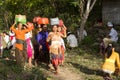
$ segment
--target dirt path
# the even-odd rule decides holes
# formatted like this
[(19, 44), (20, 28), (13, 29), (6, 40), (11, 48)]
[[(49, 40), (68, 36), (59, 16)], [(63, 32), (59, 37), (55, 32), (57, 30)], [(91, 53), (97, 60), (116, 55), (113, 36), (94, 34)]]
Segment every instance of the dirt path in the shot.
[[(74, 57), (72, 56), (73, 57), (66, 56), (66, 60), (64, 64), (64, 66), (59, 66), (59, 72), (56, 76), (54, 73), (54, 70), (49, 70), (43, 69), (46, 71), (44, 71), (46, 76), (44, 77), (47, 77), (47, 80), (84, 80), (84, 77), (82, 77), (80, 72), (78, 68), (78, 70), (73, 66), (71, 66), (73, 65), (69, 63), (70, 60), (69, 59)], [(75, 55), (74, 54), (74, 56), (75, 56)]]
[(51, 70), (47, 71), (46, 69), (45, 73), (48, 80), (85, 80), (83, 79), (82, 79), (79, 73), (75, 72), (75, 71), (73, 67), (68, 67), (64, 66), (66, 67), (59, 67), (59, 72), (56, 76), (54, 73), (54, 70)]

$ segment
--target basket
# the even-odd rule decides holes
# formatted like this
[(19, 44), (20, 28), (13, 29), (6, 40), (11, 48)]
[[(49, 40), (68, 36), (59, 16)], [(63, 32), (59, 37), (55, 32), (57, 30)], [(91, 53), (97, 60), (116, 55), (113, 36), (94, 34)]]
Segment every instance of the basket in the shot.
[(42, 18), (36, 23), (41, 24), (49, 24), (49, 19), (47, 18)]
[(37, 22), (42, 19), (40, 18), (42, 17), (37, 16), (39, 17), (35, 17), (33, 18), (33, 22)]
[(18, 23), (19, 22), (23, 24), (26, 24), (26, 20), (27, 22), (26, 17), (25, 15), (15, 15), (15, 22)]
[(51, 18), (50, 20), (50, 24), (53, 25), (59, 25), (59, 18)]

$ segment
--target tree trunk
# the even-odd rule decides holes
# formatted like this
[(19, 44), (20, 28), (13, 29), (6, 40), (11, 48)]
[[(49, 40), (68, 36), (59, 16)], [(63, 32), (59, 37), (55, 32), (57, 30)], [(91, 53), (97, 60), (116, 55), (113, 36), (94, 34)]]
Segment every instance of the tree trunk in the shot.
[[(81, 1), (79, 8), (80, 8), (81, 15), (80, 13), (80, 17), (81, 16), (80, 29), (79, 33), (80, 33), (78, 36), (79, 40), (78, 38), (79, 42), (81, 42), (83, 36), (83, 32), (84, 30), (85, 24), (88, 18), (90, 12), (93, 8), (93, 7), (97, 0), (92, 0), (94, 1), (90, 0), (87, 0), (87, 1), (86, 5), (80, 5), (82, 4), (86, 4), (84, 2), (86, 1), (84, 0)], [(84, 9), (85, 9), (85, 10), (84, 11)]]
[(80, 43), (83, 37), (83, 33), (86, 21), (87, 21), (87, 14), (85, 19), (84, 17), (83, 17), (80, 24), (80, 28), (79, 32), (80, 34), (78, 36), (79, 39), (78, 39)]
[(80, 26), (80, 30), (79, 34), (80, 32), (79, 37), (78, 41), (79, 40), (80, 43), (83, 38), (83, 33), (86, 21), (87, 21), (89, 14), (89, 10), (86, 10), (86, 11), (81, 19)]
[(9, 29), (8, 20), (7, 14), (5, 12), (4, 17), (4, 21), (6, 25), (5, 29)]

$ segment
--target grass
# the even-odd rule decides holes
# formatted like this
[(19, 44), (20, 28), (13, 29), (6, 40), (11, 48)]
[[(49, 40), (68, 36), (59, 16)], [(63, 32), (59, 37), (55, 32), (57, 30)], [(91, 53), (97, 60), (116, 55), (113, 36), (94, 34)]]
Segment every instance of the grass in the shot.
[(38, 68), (34, 68), (30, 70), (24, 70), (22, 69), (18, 66), (17, 66), (15, 62), (10, 60), (5, 60), (1, 59), (0, 62), (0, 68), (1, 66), (0, 71), (0, 80), (34, 80), (35, 78), (36, 77), (37, 77), (36, 80), (46, 80), (46, 78), (44, 78), (42, 71)]
[[(68, 61), (65, 63), (70, 64), (75, 68), (75, 72), (78, 72), (84, 79), (85, 80), (103, 80), (103, 76), (102, 78), (103, 72), (101, 71), (101, 67), (104, 61), (103, 57), (98, 53), (93, 52), (95, 51), (91, 51), (91, 52), (86, 50), (86, 51), (79, 48), (76, 48), (76, 49), (68, 51), (67, 54), (69, 55), (66, 61)], [(116, 78), (116, 76), (114, 75), (111, 76), (114, 78)]]
[[(67, 49), (66, 54), (65, 67), (71, 68), (70, 70), (75, 73), (79, 74), (82, 78), (84, 80), (103, 80), (102, 75), (103, 74), (101, 70), (101, 66), (102, 66), (104, 60), (103, 59), (100, 55), (100, 54), (95, 51), (92, 51), (88, 49), (82, 49), (80, 46), (79, 48), (75, 48), (71, 50)], [(52, 80), (53, 78), (52, 76), (48, 75), (46, 77), (45, 72), (46, 66), (43, 64), (41, 64), (41, 65), (30, 70), (24, 70), (20, 68), (20, 67), (16, 65), (15, 61), (7, 60), (0, 59), (0, 67), (1, 65), (0, 72), (0, 79), (3, 80), (10, 80), (8, 79), (13, 80), (34, 80), (36, 77), (36, 80)], [(112, 76), (115, 78), (117, 78), (114, 75)]]
[[(73, 51), (67, 52), (70, 54), (68, 55), (72, 54), (77, 55), (72, 57), (73, 58), (69, 58), (67, 59), (68, 63), (69, 63), (77, 70), (75, 71), (80, 73), (82, 77), (84, 77), (85, 80), (102, 80), (101, 74), (100, 67), (102, 63), (102, 58), (98, 57), (97, 58), (97, 54), (93, 54), (95, 55), (88, 53), (87, 53), (79, 49), (76, 49), (76, 51), (78, 51), (77, 53), (74, 53), (75, 51), (71, 52)], [(68, 60), (71, 59), (73, 60)], [(80, 51), (82, 52), (78, 52)]]

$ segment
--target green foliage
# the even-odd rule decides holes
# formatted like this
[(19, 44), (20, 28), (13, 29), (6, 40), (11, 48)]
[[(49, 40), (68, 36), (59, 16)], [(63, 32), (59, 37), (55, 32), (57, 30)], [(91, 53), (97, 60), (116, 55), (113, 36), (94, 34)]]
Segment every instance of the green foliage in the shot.
[(69, 31), (75, 33), (77, 28), (78, 28), (79, 25), (75, 24), (77, 23), (72, 23), (68, 29)]
[(19, 74), (22, 70), (22, 68), (20, 68), (17, 64), (16, 66), (15, 64), (11, 66), (12, 71), (15, 73)]
[(70, 4), (75, 6), (74, 7), (80, 6), (79, 5), (79, 0), (77, 0), (69, 3), (72, 3)]
[[(66, 26), (71, 27), (71, 26), (76, 28), (77, 27), (72, 25), (77, 24), (79, 27), (79, 23), (81, 19), (80, 20), (79, 9), (78, 5), (80, 0), (23, 0), (25, 1), (21, 0), (4, 0), (6, 1), (1, 0), (0, 3), (0, 8), (1, 6), (0, 11), (1, 9), (0, 16), (0, 27), (1, 25), (0, 29), (2, 29), (6, 27), (8, 28), (9, 27), (13, 24), (15, 15), (18, 14), (23, 14), (27, 15), (27, 20), (32, 22), (32, 20), (35, 16), (48, 17), (48, 18), (55, 17), (60, 17), (58, 18), (63, 19), (66, 25)], [(6, 19), (5, 16), (5, 14), (6, 15)], [(6, 22), (5, 19), (7, 20)]]
[(97, 52), (98, 52), (99, 48), (99, 43), (96, 43), (96, 37), (94, 36), (95, 37), (91, 36), (87, 35), (89, 36), (87, 36), (82, 40), (80, 44), (79, 44), (81, 48), (86, 49), (87, 47), (90, 51)]
[(88, 45), (89, 46), (93, 44), (94, 43), (94, 39), (93, 36), (87, 36), (82, 40), (81, 44), (84, 45)]
[(24, 70), (17, 65), (16, 66), (16, 62), (11, 60), (8, 60), (0, 59), (0, 63), (1, 61), (0, 66), (1, 66), (0, 71), (0, 79), (3, 80), (10, 80), (8, 79), (15, 80), (34, 80), (36, 76), (36, 80), (47, 80), (43, 75), (43, 73), (40, 69), (36, 67), (31, 69), (31, 71)]
[(3, 57), (9, 57), (10, 55), (10, 50), (9, 49), (5, 49), (4, 51), (3, 49)]

